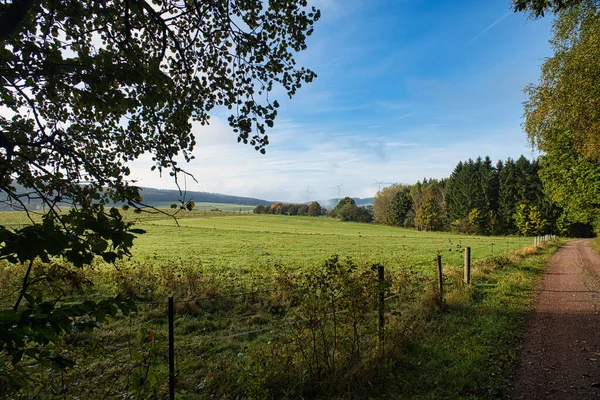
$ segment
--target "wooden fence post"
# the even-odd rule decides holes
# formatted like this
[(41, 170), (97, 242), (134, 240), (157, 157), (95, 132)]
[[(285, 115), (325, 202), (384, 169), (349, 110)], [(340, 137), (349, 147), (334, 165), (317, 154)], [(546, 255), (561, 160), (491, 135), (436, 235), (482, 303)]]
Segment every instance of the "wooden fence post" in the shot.
[(469, 285), (471, 282), (471, 250), (470, 246), (465, 248), (464, 257), (464, 284)]
[(437, 259), (437, 268), (438, 282), (438, 286), (440, 306), (443, 305), (443, 285), (442, 256), (438, 254)]
[(378, 265), (378, 272), (379, 294), (379, 341), (380, 351), (383, 358), (384, 354), (384, 338), (385, 318), (384, 314), (385, 310), (385, 301), (384, 294), (385, 290), (384, 283), (384, 265)]
[(168, 331), (169, 373), (169, 400), (175, 400), (175, 378), (174, 355), (174, 306), (173, 297), (171, 296), (168, 300)]

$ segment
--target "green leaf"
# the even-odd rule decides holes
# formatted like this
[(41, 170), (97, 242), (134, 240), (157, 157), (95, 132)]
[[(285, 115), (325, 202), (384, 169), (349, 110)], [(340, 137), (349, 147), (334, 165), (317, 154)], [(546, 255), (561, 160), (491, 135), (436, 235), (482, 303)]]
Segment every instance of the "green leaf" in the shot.
[(117, 260), (118, 256), (115, 252), (105, 252), (107, 253), (103, 253), (102, 256), (103, 260), (108, 263), (113, 263)]
[(12, 353), (11, 363), (14, 365), (20, 362), (21, 361), (24, 354), (24, 350), (17, 350)]
[(0, 323), (12, 323), (13, 321), (17, 321), (19, 317), (18, 313), (12, 310), (0, 310)]
[(66, 370), (67, 368), (71, 368), (75, 366), (75, 363), (71, 360), (61, 356), (55, 356), (57, 357), (52, 357), (49, 359), (53, 364), (53, 365), (62, 370)]
[(23, 297), (24, 297), (31, 306), (35, 306), (36, 302), (36, 299), (33, 297), (34, 296), (28, 293), (25, 293)]

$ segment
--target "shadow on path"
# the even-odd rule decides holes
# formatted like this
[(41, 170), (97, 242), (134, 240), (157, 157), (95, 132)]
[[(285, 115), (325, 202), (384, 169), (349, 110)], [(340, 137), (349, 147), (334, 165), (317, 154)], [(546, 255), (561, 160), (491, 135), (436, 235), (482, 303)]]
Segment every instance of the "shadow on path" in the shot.
[(558, 251), (549, 264), (548, 271), (540, 288), (534, 311), (529, 320), (522, 345), (513, 389), (508, 397), (512, 399), (585, 399), (600, 398), (600, 316), (598, 312), (600, 293), (600, 256), (589, 247), (589, 240), (578, 240), (570, 242)]

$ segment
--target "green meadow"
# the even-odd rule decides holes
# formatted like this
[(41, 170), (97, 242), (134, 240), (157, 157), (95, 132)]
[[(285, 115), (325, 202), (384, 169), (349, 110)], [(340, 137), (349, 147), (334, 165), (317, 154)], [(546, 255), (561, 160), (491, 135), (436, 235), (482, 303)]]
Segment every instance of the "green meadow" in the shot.
[[(137, 227), (148, 232), (137, 237), (132, 251), (134, 261), (148, 258), (164, 260), (181, 259), (200, 263), (207, 267), (243, 269), (276, 262), (296, 267), (301, 267), (318, 263), (335, 254), (345, 257), (351, 257), (358, 263), (382, 263), (394, 268), (408, 265), (425, 269), (433, 265), (436, 255), (442, 255), (444, 263), (451, 265), (462, 265), (464, 247), (471, 247), (473, 261), (490, 255), (504, 253), (532, 245), (532, 238), (512, 236), (501, 237), (461, 235), (441, 232), (427, 232), (381, 225), (343, 222), (330, 218), (257, 214), (232, 212), (244, 206), (229, 204), (214, 205), (206, 203), (212, 210), (196, 209), (191, 212), (183, 211), (177, 214), (177, 220), (168, 217), (169, 208), (157, 212), (136, 214), (131, 211), (124, 212), (125, 218), (135, 222)], [(2, 225), (15, 227), (28, 223), (27, 217), (22, 212), (2, 212), (0, 216)], [(31, 214), (32, 220), (39, 221), (41, 215)]]
[(138, 227), (145, 229), (147, 233), (138, 237), (133, 250), (134, 258), (152, 257), (165, 260), (176, 258), (190, 259), (215, 268), (243, 268), (276, 262), (296, 267), (301, 267), (321, 262), (328, 257), (335, 254), (345, 257), (351, 257), (358, 263), (382, 263), (394, 269), (409, 265), (424, 270), (433, 267), (436, 256), (441, 253), (445, 264), (462, 265), (464, 247), (471, 247), (473, 260), (478, 260), (493, 254), (505, 253), (520, 248), (528, 246), (533, 242), (529, 238), (469, 236), (435, 232), (424, 232), (381, 225), (340, 222), (332, 218), (270, 215), (218, 215), (210, 214), (181, 219), (177, 223), (171, 219), (139, 221)]

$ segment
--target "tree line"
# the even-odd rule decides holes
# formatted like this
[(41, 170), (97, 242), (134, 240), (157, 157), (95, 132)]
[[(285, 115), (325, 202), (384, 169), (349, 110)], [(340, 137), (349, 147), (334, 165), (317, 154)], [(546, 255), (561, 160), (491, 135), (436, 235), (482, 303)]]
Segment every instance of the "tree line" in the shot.
[(560, 207), (546, 195), (540, 176), (541, 167), (539, 159), (531, 161), (522, 156), (516, 160), (509, 158), (495, 164), (487, 157), (459, 162), (450, 176), (440, 180), (434, 179), (419, 181), (413, 185), (395, 184), (382, 189), (377, 194), (374, 200), (374, 216), (376, 222), (394, 226), (413, 227), (425, 230), (451, 230), (455, 232), (485, 235), (505, 235), (509, 234), (532, 235), (551, 233), (565, 235), (589, 235), (592, 230), (592, 225), (570, 219), (566, 211)]
[(261, 205), (256, 206), (253, 211), (256, 214), (266, 214), (289, 215), (311, 216), (314, 217), (321, 216), (325, 214), (327, 210), (321, 207), (319, 203), (314, 201), (309, 205), (305, 204), (283, 203), (278, 202), (274, 203), (269, 206)]
[(528, 235), (555, 234), (571, 236), (590, 236), (594, 226), (586, 220), (573, 219), (571, 210), (561, 207), (547, 194), (542, 180), (543, 172), (543, 158), (531, 161), (522, 156), (515, 160), (511, 158), (493, 163), (490, 156), (459, 162), (449, 177), (441, 179), (424, 179), (411, 185), (396, 183), (381, 189), (374, 198), (374, 205), (358, 207), (352, 198), (346, 197), (340, 200), (333, 210), (327, 210), (315, 201), (310, 204), (296, 204), (274, 203), (270, 206), (257, 205), (253, 213), (286, 215), (325, 216), (347, 221), (368, 223), (375, 222), (391, 226), (408, 227), (430, 231), (446, 231), (482, 235)]
[(334, 209), (328, 210), (322, 207), (317, 201), (313, 201), (310, 205), (293, 203), (282, 203), (278, 202), (274, 203), (269, 206), (259, 205), (254, 208), (253, 212), (256, 214), (265, 214), (309, 216), (314, 217), (325, 216), (339, 219), (346, 222), (362, 222), (367, 223), (373, 221), (373, 207), (369, 205), (365, 206), (358, 206), (353, 198), (345, 197), (339, 201)]

